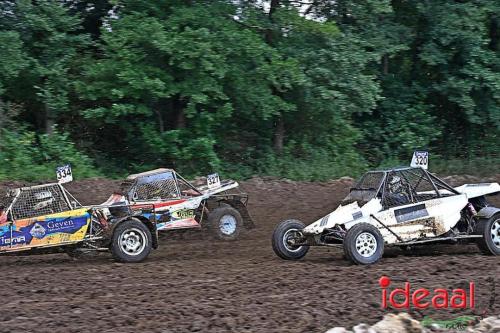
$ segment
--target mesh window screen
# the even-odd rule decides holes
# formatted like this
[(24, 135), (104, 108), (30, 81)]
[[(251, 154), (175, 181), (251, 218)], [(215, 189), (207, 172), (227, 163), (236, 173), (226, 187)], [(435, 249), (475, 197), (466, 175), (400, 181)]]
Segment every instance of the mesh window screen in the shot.
[(0, 208), (3, 207), (5, 208), (3, 209), (7, 209), (10, 205), (13, 199), (12, 197), (9, 197), (6, 195), (0, 197)]
[(134, 192), (133, 197), (134, 200), (146, 200), (165, 199), (178, 198), (179, 194), (177, 184), (172, 172), (142, 177), (138, 179), (133, 191)]
[(357, 201), (361, 205), (376, 197), (378, 193), (378, 190), (384, 178), (384, 172), (371, 172), (364, 175), (360, 180), (351, 190), (349, 194), (342, 202), (343, 205), (348, 204)]
[(60, 187), (57, 184), (27, 189), (23, 189), (12, 208), (12, 214), (15, 219), (21, 219), (46, 215), (71, 210), (64, 197)]
[(358, 189), (367, 189), (378, 190), (379, 187), (383, 179), (384, 173), (382, 172), (371, 172), (366, 174), (365, 174), (356, 185), (355, 187)]

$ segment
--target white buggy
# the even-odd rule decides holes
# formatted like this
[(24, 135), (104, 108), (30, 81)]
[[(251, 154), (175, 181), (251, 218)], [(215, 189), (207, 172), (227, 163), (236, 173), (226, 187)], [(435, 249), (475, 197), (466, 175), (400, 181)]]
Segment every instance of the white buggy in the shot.
[(343, 247), (345, 255), (348, 259), (357, 264), (371, 264), (376, 262), (383, 256), (384, 246), (399, 246), (405, 248), (415, 245), (436, 242), (475, 242), (485, 254), (500, 255), (500, 209), (490, 206), (485, 196), (500, 193), (500, 184), (494, 183), (468, 184), (454, 188), (421, 167), (406, 167), (379, 171), (372, 171), (363, 175), (337, 209), (306, 227), (303, 223), (297, 220), (285, 220), (275, 228), (272, 239), (273, 250), (282, 259), (299, 259), (305, 256), (311, 246), (336, 246)]

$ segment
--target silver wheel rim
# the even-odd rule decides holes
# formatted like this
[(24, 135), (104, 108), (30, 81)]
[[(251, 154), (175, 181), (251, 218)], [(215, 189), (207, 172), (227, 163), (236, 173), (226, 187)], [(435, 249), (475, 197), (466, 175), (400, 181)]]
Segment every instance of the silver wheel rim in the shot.
[(120, 237), (120, 245), (123, 252), (128, 255), (132, 256), (136, 256), (142, 253), (146, 247), (148, 241), (145, 233), (141, 230), (137, 228), (131, 228), (125, 230)]
[(294, 234), (300, 231), (299, 230), (294, 228), (292, 229), (287, 230), (283, 236), (283, 244), (286, 249), (291, 252), (297, 252), (301, 250), (302, 246), (296, 246), (292, 245), (289, 243), (291, 238), (293, 238), (293, 234)]
[(366, 232), (364, 232), (357, 236), (356, 241), (356, 249), (357, 251), (361, 256), (366, 258), (370, 257), (374, 255), (377, 249), (377, 241), (374, 235), (370, 233)]
[(232, 215), (225, 215), (221, 217), (219, 224), (220, 231), (225, 235), (232, 235), (236, 230), (237, 225), (237, 221), (235, 217)]
[(496, 219), (492, 224), (491, 229), (491, 233), (492, 241), (495, 247), (499, 249), (500, 249), (500, 219)]

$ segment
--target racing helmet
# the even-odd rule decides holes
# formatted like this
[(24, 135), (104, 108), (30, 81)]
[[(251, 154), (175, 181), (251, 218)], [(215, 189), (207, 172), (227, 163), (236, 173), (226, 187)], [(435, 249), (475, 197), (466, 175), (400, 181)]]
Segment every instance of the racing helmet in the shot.
[(393, 175), (389, 181), (388, 186), (390, 192), (395, 193), (399, 192), (402, 188), (402, 182), (401, 177), (397, 176), (398, 175)]

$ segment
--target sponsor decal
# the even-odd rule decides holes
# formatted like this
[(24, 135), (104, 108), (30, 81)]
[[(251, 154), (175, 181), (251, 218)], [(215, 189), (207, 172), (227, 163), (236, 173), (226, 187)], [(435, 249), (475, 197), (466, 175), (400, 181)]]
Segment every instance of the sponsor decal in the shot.
[(174, 212), (173, 217), (179, 219), (184, 219), (193, 218), (194, 216), (194, 210), (182, 209), (184, 210), (181, 210)]
[(33, 239), (42, 239), (50, 235), (59, 233), (66, 234), (73, 234), (80, 230), (83, 227), (87, 225), (88, 215), (82, 215), (82, 216), (63, 218), (57, 218), (44, 221), (37, 221), (33, 224), (23, 227), (18, 230), (13, 230), (11, 239), (9, 231), (0, 236), (0, 247), (4, 246), (25, 244), (29, 245)]
[(320, 226), (325, 226), (328, 222), (330, 214), (326, 215), (328, 216), (323, 217), (320, 223)]
[(47, 227), (49, 231), (53, 233), (58, 232), (67, 232), (71, 233), (77, 230), (74, 230), (75, 226), (75, 221), (71, 219), (67, 219), (67, 220), (60, 221), (56, 220), (49, 220), (47, 223)]
[(420, 204), (418, 205), (412, 206), (404, 208), (394, 210), (395, 217), (398, 223), (400, 223), (425, 217), (430, 215), (426, 209), (425, 204)]
[(40, 224), (39, 223), (35, 223), (32, 228), (30, 232), (31, 235), (35, 238), (36, 238), (40, 239), (44, 237), (46, 233), (46, 229)]
[(4, 235), (4, 236), (0, 238), (0, 247), (3, 246), (14, 245), (23, 244), (27, 243), (26, 238), (26, 237), (22, 235), (16, 236), (13, 235), (12, 239), (11, 237), (10, 239), (10, 235)]
[(361, 218), (363, 215), (364, 214), (360, 211), (358, 211), (352, 214), (353, 220), (355, 220)]

